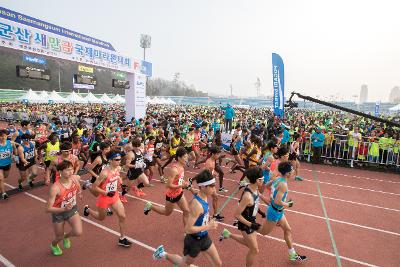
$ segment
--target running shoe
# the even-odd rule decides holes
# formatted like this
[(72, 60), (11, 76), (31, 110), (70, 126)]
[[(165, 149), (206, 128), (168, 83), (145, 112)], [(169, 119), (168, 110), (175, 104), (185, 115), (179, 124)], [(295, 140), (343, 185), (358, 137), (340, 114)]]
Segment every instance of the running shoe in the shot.
[(34, 184), (32, 180), (30, 182), (29, 180), (29, 185), (32, 189), (34, 186)]
[(119, 197), (122, 203), (127, 203), (128, 201), (125, 196), (126, 195), (123, 195), (120, 193)]
[(153, 259), (156, 260), (162, 259), (165, 254), (165, 250), (163, 246), (164, 245), (160, 245), (154, 252), (153, 255)]
[(164, 176), (160, 176), (160, 182), (162, 183), (166, 183)]
[(19, 183), (18, 186), (18, 190), (21, 191), (23, 190), (23, 187), (21, 183)]
[(112, 216), (113, 214), (113, 212), (111, 208), (107, 208), (106, 210), (107, 216)]
[(133, 194), (137, 197), (141, 197), (140, 193), (136, 186), (133, 186), (132, 188)]
[(215, 215), (214, 214), (213, 219), (215, 219), (217, 221), (222, 222), (224, 220), (224, 216), (222, 216), (219, 214)]
[(50, 245), (52, 252), (52, 253), (54, 256), (58, 256), (62, 255), (62, 251), (58, 245), (58, 244), (55, 246), (54, 247), (51, 243)]
[(71, 242), (69, 238), (64, 238), (63, 240), (63, 244), (64, 248), (69, 249), (71, 246)]
[(225, 228), (222, 232), (219, 237), (219, 241), (221, 241), (230, 237), (231, 233)]
[(297, 181), (303, 181), (304, 179), (303, 178), (299, 176), (295, 176), (294, 180)]
[(243, 180), (239, 182), (239, 189), (240, 189), (247, 186), (249, 183), (248, 183), (244, 180)]
[(221, 193), (225, 193), (229, 191), (223, 187), (220, 187), (218, 191)]
[(232, 225), (234, 226), (238, 226), (238, 221), (239, 223), (238, 219), (236, 219), (234, 220)]
[(296, 253), (289, 254), (289, 260), (292, 261), (303, 261), (307, 260), (307, 257), (303, 255), (299, 255), (299, 254), (295, 252)]
[(120, 246), (126, 247), (130, 247), (132, 243), (133, 242), (130, 242), (125, 236), (123, 239), (119, 239), (118, 244)]
[(90, 212), (89, 214), (89, 207), (90, 206), (86, 205), (84, 207), (83, 213), (85, 217), (89, 216)]
[(141, 189), (138, 189), (138, 194), (139, 192), (140, 197), (146, 196), (148, 194), (144, 193), (145, 192)]
[(8, 194), (7, 193), (3, 193), (2, 195), (2, 199), (5, 200), (9, 198)]
[(152, 203), (150, 202), (146, 202), (144, 210), (144, 214), (147, 215), (149, 215), (147, 214), (151, 211), (152, 205)]

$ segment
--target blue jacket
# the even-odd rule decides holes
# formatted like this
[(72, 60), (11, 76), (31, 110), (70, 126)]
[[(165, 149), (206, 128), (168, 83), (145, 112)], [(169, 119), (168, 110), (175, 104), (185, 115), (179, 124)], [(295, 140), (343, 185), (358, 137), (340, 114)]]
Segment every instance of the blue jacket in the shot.
[(322, 133), (318, 133), (314, 132), (311, 136), (312, 145), (315, 147), (323, 147), (324, 142), (325, 138), (325, 135), (321, 132)]
[(235, 116), (235, 112), (233, 108), (229, 105), (225, 106), (227, 107), (221, 107), (222, 110), (225, 110), (225, 114), (224, 118), (227, 119), (233, 119)]

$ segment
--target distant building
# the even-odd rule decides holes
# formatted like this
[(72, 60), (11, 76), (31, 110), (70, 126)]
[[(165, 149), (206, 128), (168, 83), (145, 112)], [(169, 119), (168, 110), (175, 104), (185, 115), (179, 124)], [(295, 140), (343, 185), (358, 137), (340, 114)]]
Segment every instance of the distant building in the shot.
[(400, 103), (400, 88), (399, 86), (395, 86), (391, 91), (389, 97), (389, 102), (392, 103), (396, 104)]
[(359, 103), (362, 104), (368, 101), (368, 86), (364, 84), (364, 85), (361, 86), (360, 97), (360, 99)]

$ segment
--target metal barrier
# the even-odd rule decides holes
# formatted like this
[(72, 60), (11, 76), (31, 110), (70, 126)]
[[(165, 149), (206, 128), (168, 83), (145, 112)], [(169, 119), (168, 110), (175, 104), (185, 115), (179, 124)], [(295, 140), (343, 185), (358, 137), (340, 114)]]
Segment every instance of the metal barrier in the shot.
[[(354, 163), (359, 164), (378, 165), (395, 166), (400, 169), (400, 141), (396, 139), (394, 144), (387, 144), (383, 145), (378, 142), (360, 141), (355, 145), (349, 145), (348, 136), (342, 135), (334, 135), (335, 137), (332, 142), (325, 143), (322, 149), (321, 157), (322, 159), (331, 163), (336, 163), (343, 162), (353, 167)], [(311, 161), (313, 154), (313, 146), (310, 137), (306, 137), (302, 142), (300, 146), (300, 157), (309, 162)], [(379, 141), (379, 138), (375, 139)]]

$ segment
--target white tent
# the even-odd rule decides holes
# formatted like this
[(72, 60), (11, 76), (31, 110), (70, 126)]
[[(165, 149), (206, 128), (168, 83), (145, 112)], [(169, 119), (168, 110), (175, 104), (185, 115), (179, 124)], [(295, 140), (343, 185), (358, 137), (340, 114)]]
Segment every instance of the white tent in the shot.
[(390, 108), (388, 109), (391, 111), (400, 111), (400, 104), (397, 105)]
[(85, 98), (84, 99), (89, 103), (101, 103), (101, 100), (99, 99), (90, 92), (89, 92)]
[(26, 94), (18, 98), (18, 100), (23, 101), (28, 101), (30, 103), (37, 103), (41, 102), (41, 97), (34, 92), (30, 88)]
[(170, 98), (169, 97), (166, 101), (166, 104), (173, 105), (177, 104)]
[(72, 92), (72, 93), (66, 97), (67, 102), (72, 103), (87, 103), (87, 101), (81, 96), (73, 91)]
[(109, 104), (114, 103), (114, 100), (110, 98), (107, 94), (104, 93), (101, 97), (100, 100), (103, 104)]
[(115, 103), (125, 103), (125, 99), (123, 98), (118, 94), (112, 99)]
[(61, 97), (58, 93), (53, 90), (50, 94), (47, 99), (49, 101), (53, 101), (55, 103), (65, 103), (68, 101), (65, 98)]
[(49, 96), (48, 92), (43, 90), (43, 92), (42, 90), (39, 94), (39, 96), (41, 100), (38, 102), (43, 103), (48, 103), (48, 100)]

